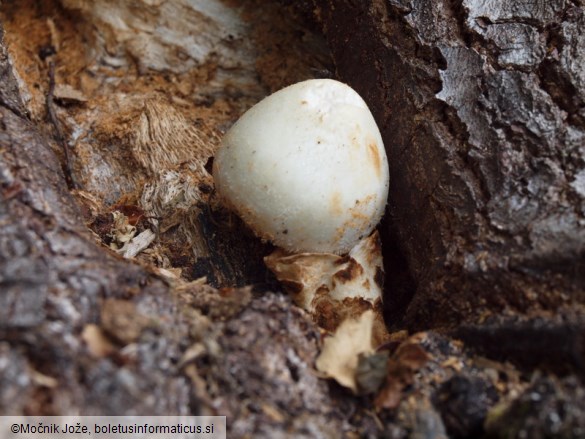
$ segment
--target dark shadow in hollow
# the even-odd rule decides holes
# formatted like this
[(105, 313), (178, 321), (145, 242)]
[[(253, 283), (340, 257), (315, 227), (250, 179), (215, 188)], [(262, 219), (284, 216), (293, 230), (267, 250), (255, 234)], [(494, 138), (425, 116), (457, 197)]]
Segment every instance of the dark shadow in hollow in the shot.
[(410, 272), (405, 253), (399, 242), (397, 230), (397, 224), (393, 222), (387, 210), (387, 212), (379, 227), (380, 234), (382, 242), (382, 247), (385, 275), (385, 279), (383, 295), (383, 303), (384, 317), (386, 324), (390, 331), (402, 329), (402, 320), (408, 306), (413, 298), (416, 288), (416, 283)]

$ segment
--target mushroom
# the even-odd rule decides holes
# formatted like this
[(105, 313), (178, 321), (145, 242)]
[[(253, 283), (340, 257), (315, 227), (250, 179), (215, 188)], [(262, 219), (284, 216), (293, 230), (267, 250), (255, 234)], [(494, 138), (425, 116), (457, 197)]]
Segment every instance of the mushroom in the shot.
[(261, 237), (290, 252), (306, 252), (344, 254), (372, 232), (384, 213), (389, 183), (389, 169), (381, 136), (374, 119), (365, 102), (352, 88), (338, 81), (327, 79), (314, 79), (294, 84), (270, 95), (247, 111), (226, 134), (214, 160), (213, 174), (216, 188), (223, 200)]
[[(377, 232), (372, 232), (384, 213), (388, 193), (389, 179), (388, 163), (380, 132), (365, 102), (352, 88), (338, 81), (327, 79), (314, 79), (294, 84), (269, 96), (244, 113), (226, 134), (214, 159), (213, 176), (217, 192), (226, 206), (238, 214), (257, 235), (279, 247), (264, 260), (298, 305), (309, 311), (320, 326), (331, 332), (340, 329), (338, 336), (343, 338), (350, 321), (370, 322), (371, 330), (362, 332), (372, 339), (363, 342), (367, 346), (381, 342), (386, 334), (381, 309), (383, 269), (380, 241)], [(348, 364), (353, 365), (361, 352), (347, 352)], [(354, 381), (339, 377), (339, 371), (332, 370), (330, 375), (343, 384)], [(355, 339), (351, 346), (364, 346)], [(331, 364), (328, 360), (319, 364)]]

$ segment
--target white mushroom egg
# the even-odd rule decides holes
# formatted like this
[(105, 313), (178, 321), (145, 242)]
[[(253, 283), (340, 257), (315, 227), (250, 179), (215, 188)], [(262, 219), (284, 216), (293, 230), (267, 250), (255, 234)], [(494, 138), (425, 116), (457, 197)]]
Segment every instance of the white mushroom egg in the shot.
[(327, 79), (314, 79), (294, 84), (270, 95), (244, 113), (225, 135), (214, 161), (213, 175), (217, 191), (225, 202), (261, 237), (290, 252), (346, 253), (361, 239), (369, 235), (383, 215), (388, 193), (389, 175), (387, 159), (380, 132), (365, 102), (352, 88), (338, 81)]

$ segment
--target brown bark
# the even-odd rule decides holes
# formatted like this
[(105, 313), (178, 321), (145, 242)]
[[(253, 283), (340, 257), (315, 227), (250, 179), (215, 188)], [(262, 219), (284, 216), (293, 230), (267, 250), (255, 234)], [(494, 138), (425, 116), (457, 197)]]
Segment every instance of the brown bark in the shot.
[[(237, 437), (256, 432), (274, 437), (282, 431), (299, 432), (312, 430), (335, 433), (350, 428), (328, 391), (327, 383), (312, 373), (312, 363), (317, 353), (318, 334), (311, 321), (286, 298), (272, 294), (253, 299), (250, 289), (227, 288), (220, 291), (199, 281), (192, 283), (163, 275), (154, 265), (125, 260), (99, 243), (101, 229), (97, 227), (97, 235), (88, 230), (86, 220), (95, 221), (93, 209), (104, 209), (100, 202), (75, 190), (78, 200), (90, 201), (81, 209), (67, 187), (63, 173), (61, 145), (50, 139), (54, 127), (38, 118), (28, 119), (21, 93), (32, 85), (20, 83), (4, 42), (0, 39), (0, 250), (0, 414), (99, 414), (106, 415), (141, 414), (219, 414), (229, 416), (230, 431)], [(233, 248), (215, 247), (217, 259), (210, 260), (214, 270), (225, 273), (224, 279), (237, 282), (227, 271), (232, 263), (243, 273), (244, 262), (233, 257)], [(59, 123), (68, 123), (62, 107), (58, 107)], [(240, 233), (239, 241), (252, 240), (252, 236)], [(97, 217), (108, 218), (106, 211), (97, 212)], [(130, 162), (126, 174), (133, 173)], [(110, 180), (109, 189), (118, 183)]]
[[(1, 412), (18, 414), (27, 411), (42, 413), (71, 413), (82, 407), (86, 410), (103, 413), (111, 409), (113, 414), (124, 406), (152, 413), (177, 412), (188, 402), (188, 394), (184, 389), (183, 379), (164, 374), (156, 363), (176, 350), (177, 340), (165, 339), (151, 366), (141, 365), (149, 370), (138, 380), (139, 369), (136, 365), (130, 368), (130, 381), (123, 383), (123, 369), (116, 367), (114, 360), (95, 360), (87, 351), (80, 334), (86, 325), (99, 321), (102, 303), (108, 298), (128, 301), (136, 306), (136, 311), (161, 319), (166, 315), (178, 324), (179, 332), (186, 332), (188, 327), (173, 308), (173, 300), (158, 301), (168, 290), (164, 282), (138, 266), (109, 255), (92, 242), (80, 214), (67, 190), (59, 163), (46, 138), (42, 136), (31, 122), (4, 105), (4, 98), (0, 107), (1, 183), (2, 190), (0, 239), (1, 259), (0, 331), (2, 339), (2, 355), (6, 360), (2, 383)], [(111, 408), (101, 404), (95, 393), (102, 386), (110, 386), (112, 390)], [(174, 396), (145, 400), (139, 397), (140, 389)], [(45, 385), (39, 383), (38, 376), (52, 377)], [(14, 374), (19, 375), (18, 381), (8, 378)], [(11, 93), (3, 83), (1, 87), (5, 93)], [(18, 101), (18, 95), (12, 95), (13, 101)]]
[(585, 125), (582, 112), (585, 104), (584, 7), (578, 2), (425, 1), (404, 2), (396, 1), (316, 1), (318, 14), (331, 47), (339, 76), (357, 89), (368, 101), (382, 130), (390, 162), (391, 180), (388, 214), (384, 224), (388, 281), (387, 302), (390, 324), (412, 328), (453, 327), (463, 321), (473, 322), (490, 314), (512, 311), (525, 313), (539, 308), (556, 309), (564, 305), (584, 303)]
[[(0, 327), (2, 370), (0, 381), (0, 411), (4, 414), (67, 414), (73, 413), (121, 415), (127, 413), (156, 414), (220, 414), (230, 416), (230, 430), (238, 437), (246, 433), (255, 432), (272, 435), (286, 427), (294, 432), (309, 429), (337, 432), (348, 427), (328, 395), (326, 383), (318, 380), (309, 367), (316, 354), (316, 333), (312, 323), (299, 311), (292, 310), (290, 301), (274, 296), (252, 300), (249, 291), (226, 290), (221, 294), (208, 286), (196, 285), (173, 289), (161, 278), (145, 268), (112, 255), (94, 243), (73, 200), (67, 190), (61, 168), (46, 139), (32, 123), (8, 108), (3, 99), (0, 106), (1, 183), (2, 191), (0, 241)], [(226, 324), (210, 320), (192, 305), (220, 321), (240, 314), (243, 306), (248, 305), (248, 311)], [(7, 75), (8, 81), (1, 86), (3, 92), (12, 93), (4, 86), (14, 80)], [(91, 333), (88, 328), (96, 326), (99, 334)]]

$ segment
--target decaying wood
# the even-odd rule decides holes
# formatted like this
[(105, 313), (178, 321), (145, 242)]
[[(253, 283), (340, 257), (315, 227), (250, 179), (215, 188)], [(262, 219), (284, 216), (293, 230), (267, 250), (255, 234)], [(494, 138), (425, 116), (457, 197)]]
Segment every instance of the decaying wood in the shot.
[(585, 190), (585, 123), (583, 110), (585, 101), (585, 10), (580, 2), (546, 1), (521, 2), (468, 0), (462, 2), (440, 1), (315, 1), (340, 77), (357, 89), (370, 105), (381, 128), (390, 161), (391, 184), (384, 242), (392, 242), (407, 263), (408, 276), (395, 269), (389, 257), (387, 302), (390, 322), (414, 328), (452, 326), (504, 311), (528, 312), (540, 308), (551, 309), (585, 301)]
[[(0, 206), (1, 291), (0, 298), (0, 365), (0, 411), (4, 414), (34, 413), (41, 414), (89, 413), (94, 414), (226, 414), (233, 420), (232, 431), (260, 432), (281, 431), (285, 425), (295, 431), (308, 429), (336, 432), (349, 426), (330, 400), (325, 382), (320, 382), (310, 368), (316, 354), (318, 337), (313, 324), (298, 310), (291, 309), (291, 302), (276, 296), (254, 299), (244, 291), (234, 290), (221, 292), (200, 284), (174, 290), (159, 276), (140, 266), (117, 257), (95, 244), (67, 190), (60, 166), (47, 142), (33, 124), (4, 106), (0, 106), (0, 126), (2, 202)], [(199, 297), (197, 305), (205, 311), (201, 298), (206, 292), (213, 296), (211, 316), (222, 319), (230, 318), (229, 308), (236, 316), (245, 304), (249, 310), (225, 324), (214, 323), (191, 305), (193, 295)], [(260, 377), (266, 387), (260, 403), (257, 397), (260, 384), (250, 382), (250, 376)], [(197, 369), (197, 361), (202, 361), (203, 376)], [(241, 399), (247, 394), (250, 406)], [(260, 335), (267, 340), (258, 343)], [(272, 375), (274, 383), (266, 384)], [(293, 399), (297, 408), (292, 412)]]
[[(173, 300), (156, 300), (166, 296), (168, 289), (164, 283), (135, 264), (125, 263), (100, 249), (90, 237), (67, 189), (59, 163), (48, 143), (31, 122), (2, 105), (0, 111), (0, 129), (2, 191), (0, 240), (1, 260), (0, 331), (2, 335), (3, 377), (18, 374), (19, 380), (3, 379), (1, 408), (4, 413), (19, 413), (30, 410), (40, 413), (74, 413), (84, 406), (86, 410), (104, 413), (108, 409), (97, 403), (96, 395), (102, 385), (112, 387), (112, 411), (127, 406), (153, 413), (168, 410), (175, 412), (188, 401), (188, 394), (182, 389), (184, 379), (165, 375), (155, 361), (142, 372), (146, 377), (138, 378), (139, 370), (134, 365), (125, 371), (116, 367), (114, 359), (91, 358), (79, 335), (86, 325), (98, 322), (103, 301), (107, 298), (117, 298), (134, 304), (136, 314), (152, 315), (152, 337), (156, 337), (156, 321), (167, 316), (178, 323), (182, 317), (174, 310)], [(158, 394), (172, 393), (172, 398), (154, 398), (149, 401), (136, 397), (138, 390), (147, 388)], [(178, 343), (167, 338), (159, 350), (159, 361), (169, 356)], [(91, 387), (81, 384), (91, 376)], [(39, 383), (38, 376), (50, 378)], [(187, 331), (188, 325), (184, 321), (182, 332)]]
[[(0, 413), (5, 414), (224, 414), (231, 418), (233, 432), (323, 431), (347, 430), (350, 426), (330, 398), (327, 385), (311, 372), (319, 340), (314, 325), (284, 297), (273, 295), (253, 299), (249, 290), (227, 289), (219, 291), (203, 283), (181, 281), (154, 267), (126, 261), (95, 241), (97, 237), (86, 226), (86, 217), (100, 217), (107, 202), (88, 192), (76, 199), (84, 201), (81, 208), (67, 188), (59, 159), (61, 150), (52, 140), (52, 129), (34, 116), (28, 120), (21, 92), (32, 84), (20, 85), (5, 45), (0, 41), (2, 81), (0, 85)], [(250, 382), (251, 375), (274, 383), (266, 385), (261, 402), (258, 398), (258, 384)], [(191, 132), (182, 116), (174, 117), (173, 128)], [(143, 117), (148, 119), (157, 108), (148, 102)], [(137, 140), (138, 146), (151, 147), (157, 139)], [(143, 216), (121, 208), (129, 218)], [(161, 147), (150, 155), (165, 153), (164, 140)], [(71, 124), (60, 107), (58, 116)], [(146, 134), (159, 134), (165, 130), (150, 129)], [(166, 156), (156, 159), (164, 167)], [(261, 335), (267, 340), (255, 345)], [(269, 342), (275, 343), (272, 349), (265, 349)], [(169, 213), (160, 211), (164, 221)]]

